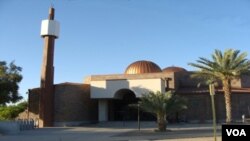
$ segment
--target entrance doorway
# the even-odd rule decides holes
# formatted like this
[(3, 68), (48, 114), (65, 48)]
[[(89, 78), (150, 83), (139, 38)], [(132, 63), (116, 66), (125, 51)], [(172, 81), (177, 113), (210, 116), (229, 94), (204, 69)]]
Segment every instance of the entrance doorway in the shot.
[(109, 120), (114, 121), (129, 121), (136, 120), (137, 118), (137, 109), (131, 107), (132, 104), (136, 104), (138, 103), (138, 99), (134, 93), (134, 92), (128, 89), (121, 89), (116, 92), (114, 98), (116, 99), (112, 99), (109, 103)]
[[(134, 92), (128, 89), (121, 89), (116, 92), (114, 97), (115, 99), (110, 100), (109, 103), (109, 120), (112, 121), (137, 121), (138, 119), (138, 110), (136, 106), (137, 105), (139, 100), (139, 98), (136, 98), (136, 96)], [(141, 110), (140, 111), (140, 119), (143, 121), (154, 121), (156, 118), (152, 115)], [(133, 105), (136, 107), (134, 107), (130, 106)]]

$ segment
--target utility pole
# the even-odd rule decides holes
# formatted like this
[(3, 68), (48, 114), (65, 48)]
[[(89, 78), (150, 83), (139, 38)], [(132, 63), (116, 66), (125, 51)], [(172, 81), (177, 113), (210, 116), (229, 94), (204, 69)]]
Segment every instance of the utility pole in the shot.
[(140, 132), (140, 126), (141, 128), (140, 121), (140, 104), (139, 103), (137, 104), (138, 108), (137, 106), (138, 110), (137, 108), (138, 112), (138, 129)]
[(212, 84), (209, 84), (209, 88), (211, 99), (212, 110), (213, 120), (213, 127), (214, 141), (217, 141), (216, 134), (216, 129), (217, 131), (216, 126), (216, 118), (215, 105), (214, 98), (215, 92), (214, 83), (210, 83)]

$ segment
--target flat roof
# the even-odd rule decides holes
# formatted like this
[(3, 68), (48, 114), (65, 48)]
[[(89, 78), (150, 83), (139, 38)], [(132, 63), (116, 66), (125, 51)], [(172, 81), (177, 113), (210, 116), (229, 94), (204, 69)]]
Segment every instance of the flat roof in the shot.
[(172, 78), (174, 77), (174, 73), (164, 73), (160, 72), (162, 73), (152, 73), (136, 74), (117, 74), (101, 75), (91, 75), (90, 78), (91, 81), (95, 81), (110, 80), (125, 80), (142, 79), (147, 79), (164, 78)]

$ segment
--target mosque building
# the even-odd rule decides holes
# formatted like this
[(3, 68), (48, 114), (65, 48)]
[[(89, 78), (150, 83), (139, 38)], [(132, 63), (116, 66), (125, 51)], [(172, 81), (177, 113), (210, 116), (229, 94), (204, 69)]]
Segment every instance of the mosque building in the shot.
[[(165, 69), (161, 69), (158, 65), (150, 61), (141, 60), (143, 61), (137, 61), (129, 65), (122, 74), (94, 75), (87, 77), (83, 83), (71, 83), (67, 82), (54, 85), (54, 89), (53, 126), (62, 126), (79, 125), (87, 123), (111, 121), (137, 121), (137, 113), (136, 109), (131, 108), (127, 105), (137, 103), (140, 97), (150, 91), (157, 92), (155, 91), (165, 92), (170, 90), (181, 96), (188, 98), (188, 109), (176, 115), (169, 120), (176, 122), (180, 121), (189, 122), (201, 122), (201, 123), (212, 120), (212, 114), (210, 97), (208, 87), (204, 85), (204, 86), (197, 87), (198, 81), (189, 77), (194, 72), (190, 72), (180, 67), (166, 67)], [(232, 81), (232, 107), (234, 119), (241, 119), (242, 114), (249, 114), (250, 100), (249, 76), (245, 76), (240, 79)], [(224, 95), (221, 86), (217, 86), (215, 98), (217, 120), (222, 122), (225, 118), (225, 112)], [(30, 91), (29, 98), (29, 112), (39, 115), (39, 102), (40, 88), (35, 88)], [(145, 112), (141, 112), (141, 120), (156, 120), (153, 116)]]
[[(41, 34), (45, 41), (44, 50), (44, 56), (42, 68), (41, 87), (30, 89), (28, 99), (29, 107), (28, 105), (29, 118), (39, 119), (39, 127), (56, 126), (61, 126), (82, 125), (87, 123), (91, 123), (111, 121), (133, 121), (137, 120), (137, 110), (128, 106), (131, 104), (136, 104), (142, 95), (152, 91), (154, 92), (159, 91), (163, 93), (170, 91), (188, 99), (188, 109), (171, 116), (168, 120), (171, 122), (204, 122), (212, 120), (211, 104), (208, 86), (204, 85), (197, 87), (197, 85), (200, 81), (189, 77), (194, 73), (180, 67), (172, 66), (162, 69), (154, 62), (147, 60), (140, 60), (132, 63), (119, 74), (93, 75), (86, 77), (83, 83), (72, 83), (68, 82), (57, 84), (53, 84), (54, 70), (53, 64), (54, 50), (54, 41), (59, 37), (59, 24), (54, 19), (54, 9), (50, 8), (49, 20), (44, 21)], [(250, 114), (250, 76), (243, 76), (239, 79), (232, 81), (232, 107), (233, 119), (240, 119), (243, 114)], [(222, 122), (225, 118), (225, 106), (224, 97), (221, 84), (216, 87), (215, 103), (216, 107), (217, 120)], [(142, 111), (139, 113), (142, 120), (156, 120), (151, 114)]]

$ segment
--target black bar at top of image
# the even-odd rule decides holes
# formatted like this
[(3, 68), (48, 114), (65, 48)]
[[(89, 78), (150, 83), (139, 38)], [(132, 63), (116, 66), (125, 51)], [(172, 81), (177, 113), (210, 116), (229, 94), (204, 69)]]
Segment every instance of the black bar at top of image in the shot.
[(234, 140), (243, 141), (250, 141), (250, 124), (223, 124), (222, 127), (222, 141), (233, 141), (231, 140), (236, 141)]

